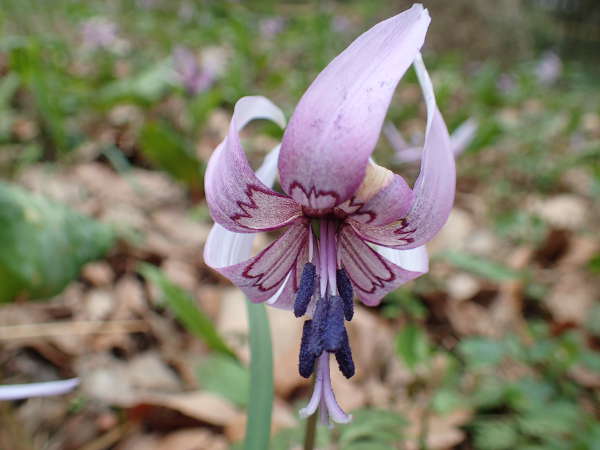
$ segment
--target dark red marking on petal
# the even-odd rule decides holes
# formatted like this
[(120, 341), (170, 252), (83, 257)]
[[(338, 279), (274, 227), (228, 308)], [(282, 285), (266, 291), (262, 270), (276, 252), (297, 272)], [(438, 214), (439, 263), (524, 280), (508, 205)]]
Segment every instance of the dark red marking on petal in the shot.
[[(379, 288), (383, 288), (386, 282), (393, 282), (396, 278), (395, 274), (386, 263), (385, 259), (371, 248), (353, 231), (346, 228), (340, 234), (341, 251), (343, 252), (342, 261), (346, 258), (350, 260), (345, 262), (344, 267), (354, 286), (358, 289), (368, 294), (374, 293)], [(356, 270), (365, 278), (370, 282), (371, 286), (367, 287), (360, 284)], [(383, 268), (383, 273), (377, 274), (373, 271), (377, 268), (373, 266), (373, 262), (379, 263), (379, 268)], [(365, 258), (375, 258), (377, 261), (369, 261)], [(349, 261), (356, 267), (354, 268), (350, 267)], [(356, 248), (357, 244), (361, 245), (362, 249)]]
[[(274, 215), (278, 213), (283, 215), (280, 225), (266, 229), (276, 229), (288, 223), (297, 217), (301, 215), (301, 210), (294, 200), (288, 196), (277, 192), (272, 191), (261, 186), (253, 184), (248, 184), (244, 191), (248, 201), (246, 202), (239, 200), (235, 203), (241, 211), (229, 218), (234, 221), (240, 226), (250, 230), (256, 228), (245, 224), (243, 219), (254, 219), (259, 217), (255, 213)], [(288, 200), (289, 204), (285, 210), (282, 210), (280, 204), (278, 208), (272, 207), (264, 201), (270, 197)], [(259, 199), (255, 198), (257, 193), (264, 194), (265, 197), (259, 205)], [(293, 210), (297, 208), (297, 213)], [(285, 217), (286, 212), (289, 217)]]
[[(340, 203), (340, 195), (335, 191), (331, 191), (317, 190), (314, 186), (307, 190), (299, 181), (293, 181), (289, 187), (289, 192), (290, 196), (303, 205), (303, 209), (306, 215), (311, 216), (319, 217), (330, 212), (334, 207)], [(301, 198), (297, 199), (299, 190)], [(329, 202), (325, 199), (329, 197)], [(318, 203), (324, 203), (321, 205)]]
[[(303, 248), (307, 245), (308, 237), (308, 229), (305, 223), (294, 225), (299, 228), (296, 232), (296, 238), (294, 238), (293, 230), (290, 228), (286, 233), (292, 234), (287, 236), (285, 234), (262, 251), (256, 259), (243, 270), (242, 275), (245, 279), (254, 280), (253, 286), (264, 292), (271, 289), (283, 281), (287, 275), (297, 267), (298, 260)], [(285, 243), (279, 241), (283, 239), (290, 241), (279, 254), (272, 256), (268, 253), (274, 250), (275, 246), (280, 246)], [(275, 280), (271, 280), (269, 284), (265, 284), (269, 277), (273, 275), (277, 270), (281, 270), (281, 274)], [(264, 264), (268, 261), (266, 267), (260, 268), (258, 273), (252, 273), (260, 264)]]

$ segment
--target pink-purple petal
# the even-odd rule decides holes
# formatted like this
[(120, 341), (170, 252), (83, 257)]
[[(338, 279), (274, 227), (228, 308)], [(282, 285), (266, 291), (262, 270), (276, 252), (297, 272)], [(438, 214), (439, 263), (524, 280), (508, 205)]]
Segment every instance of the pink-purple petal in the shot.
[(277, 229), (290, 223), (301, 214), (301, 208), (290, 198), (274, 191), (261, 182), (249, 165), (239, 138), (240, 129), (251, 120), (259, 118), (271, 119), (283, 126), (283, 117), (280, 110), (264, 97), (245, 97), (237, 102), (227, 137), (214, 152), (209, 162), (205, 177), (205, 188), (208, 207), (214, 220), (228, 230), (245, 233)]
[(351, 197), (359, 186), (365, 174), (365, 168), (378, 138), (384, 118), (397, 83), (413, 61), (422, 45), (430, 20), (428, 13), (421, 5), (414, 5), (411, 9), (378, 24), (358, 38), (323, 70), (308, 89), (298, 104), (284, 135), (279, 162), (280, 179), (285, 192), (306, 207), (317, 210), (327, 209), (340, 204)]
[(454, 200), (456, 175), (454, 158), (447, 129), (442, 117), (436, 105), (432, 85), (420, 55), (415, 60), (415, 68), (427, 104), (428, 120), (420, 173), (413, 189), (415, 196), (411, 209), (405, 218), (387, 225), (381, 226), (352, 222), (352, 226), (361, 237), (373, 243), (389, 247), (407, 249), (419, 247), (434, 237), (445, 223), (451, 210)]
[(378, 226), (385, 225), (402, 217), (409, 211), (414, 198), (414, 194), (403, 178), (399, 175), (393, 174), (392, 181), (368, 200), (364, 204), (353, 197), (338, 207), (349, 215), (350, 219), (357, 222)]
[(422, 270), (407, 270), (393, 263), (372, 248), (354, 232), (351, 226), (346, 225), (340, 231), (338, 243), (338, 249), (341, 266), (345, 269), (351, 281), (356, 294), (362, 302), (369, 306), (376, 306), (385, 295), (405, 283), (423, 274)]
[(246, 294), (252, 302), (263, 302), (271, 299), (288, 279), (288, 274), (294, 270), (298, 259), (303, 253), (308, 241), (308, 224), (302, 219), (288, 228), (283, 235), (254, 257), (240, 263), (223, 267), (212, 267), (226, 277)]

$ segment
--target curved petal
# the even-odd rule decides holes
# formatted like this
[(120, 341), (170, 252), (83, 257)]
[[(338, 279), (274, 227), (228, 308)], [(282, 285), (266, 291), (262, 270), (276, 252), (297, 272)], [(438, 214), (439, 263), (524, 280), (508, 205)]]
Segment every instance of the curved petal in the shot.
[[(297, 260), (307, 246), (308, 238), (308, 223), (302, 219), (290, 226), (283, 235), (254, 257), (239, 263), (220, 267), (211, 265), (211, 267), (229, 279), (246, 294), (252, 302), (263, 302), (271, 299), (288, 279), (288, 275), (296, 266)], [(207, 240), (205, 247), (205, 258), (207, 262), (216, 260), (216, 255), (222, 251), (217, 238)]]
[[(210, 232), (204, 247), (204, 259), (207, 265), (216, 269), (238, 264), (250, 257), (255, 234), (232, 232), (215, 223)], [(308, 260), (304, 249), (299, 256), (297, 265), (302, 264), (297, 270), (297, 279), (292, 279), (292, 271), (280, 287), (266, 302), (273, 306), (284, 309), (289, 309), (293, 308), (294, 297), (299, 281), (303, 264)], [(268, 186), (272, 186), (275, 180), (277, 172), (277, 162), (279, 150), (278, 145), (266, 156), (263, 163), (256, 173), (257, 178)]]
[(301, 99), (284, 134), (279, 162), (280, 179), (284, 191), (304, 206), (318, 210), (326, 209), (340, 204), (352, 196), (361, 183), (368, 160), (377, 142), (384, 118), (397, 83), (413, 61), (422, 45), (430, 20), (428, 12), (420, 5), (414, 5), (411, 9), (378, 24), (360, 36), (318, 75)]
[[(303, 247), (296, 260), (295, 268), (290, 273), (282, 289), (271, 297), (266, 303), (279, 309), (292, 310), (294, 306), (295, 298), (300, 286), (300, 282), (305, 265), (309, 260), (309, 246), (312, 245), (313, 249), (312, 255), (317, 254), (317, 247), (315, 239), (309, 239), (308, 245)], [(316, 267), (316, 273), (319, 274), (319, 262), (317, 257), (311, 260)], [(311, 300), (308, 311), (311, 315), (315, 304)], [(309, 233), (313, 232), (309, 225)]]
[(60, 395), (67, 393), (74, 389), (79, 383), (79, 379), (77, 378), (47, 382), (12, 385), (0, 385), (0, 400), (16, 400), (34, 397), (42, 397)]
[[(403, 259), (409, 264), (409, 269), (402, 268), (386, 258), (372, 248), (355, 233), (351, 226), (345, 225), (340, 232), (338, 243), (338, 253), (341, 266), (345, 269), (360, 300), (368, 306), (375, 306), (380, 302), (384, 295), (401, 285), (425, 273), (424, 267), (422, 263), (422, 251), (416, 252), (412, 261), (409, 255)], [(417, 264), (417, 255), (421, 260), (421, 265)]]
[(421, 163), (421, 169), (413, 190), (415, 197), (410, 211), (405, 218), (384, 226), (375, 226), (352, 222), (352, 226), (359, 235), (370, 242), (389, 247), (407, 249), (419, 247), (434, 237), (445, 223), (451, 210), (454, 200), (456, 176), (455, 164), (447, 129), (442, 117), (436, 105), (432, 85), (420, 55), (414, 61), (415, 68), (427, 105), (428, 117), (425, 141)]
[(207, 203), (213, 219), (228, 230), (244, 233), (276, 229), (288, 224), (301, 214), (301, 207), (290, 198), (270, 189), (258, 179), (248, 162), (239, 139), (239, 131), (251, 120), (261, 118), (270, 119), (284, 127), (284, 116), (277, 107), (264, 97), (245, 97), (237, 101), (227, 137), (214, 152), (209, 161), (205, 176), (205, 188)]
[(335, 208), (336, 213), (342, 212), (352, 220), (373, 225), (384, 225), (403, 217), (410, 209), (414, 196), (412, 191), (403, 178), (387, 169), (379, 166), (372, 161), (368, 163), (365, 176), (360, 186), (354, 195), (348, 200)]

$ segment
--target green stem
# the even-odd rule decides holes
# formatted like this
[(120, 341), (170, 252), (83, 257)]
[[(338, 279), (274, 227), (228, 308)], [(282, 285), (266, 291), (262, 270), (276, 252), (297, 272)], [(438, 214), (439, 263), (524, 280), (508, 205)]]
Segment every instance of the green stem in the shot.
[(306, 424), (303, 450), (313, 450), (315, 445), (316, 437), (317, 411), (315, 413), (308, 417)]
[(256, 304), (246, 301), (249, 325), (249, 335), (251, 355), (250, 370), (250, 379), (251, 383), (246, 425), (245, 450), (264, 450), (269, 448), (269, 444), (273, 398), (273, 364), (271, 340), (269, 323), (265, 307), (261, 304)]

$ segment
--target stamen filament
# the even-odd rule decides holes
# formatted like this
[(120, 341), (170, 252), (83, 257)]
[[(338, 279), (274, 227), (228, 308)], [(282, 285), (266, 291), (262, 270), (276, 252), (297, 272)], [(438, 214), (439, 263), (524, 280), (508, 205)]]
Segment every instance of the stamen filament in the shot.
[(325, 297), (327, 289), (327, 283), (328, 273), (327, 269), (328, 259), (327, 255), (328, 239), (328, 220), (321, 220), (320, 227), (320, 246), (319, 250), (320, 254), (320, 293), (321, 297)]
[(336, 225), (332, 222), (330, 222), (328, 229), (329, 232), (327, 254), (328, 262), (328, 273), (329, 291), (332, 296), (337, 294), (336, 272), (337, 266), (336, 232)]

